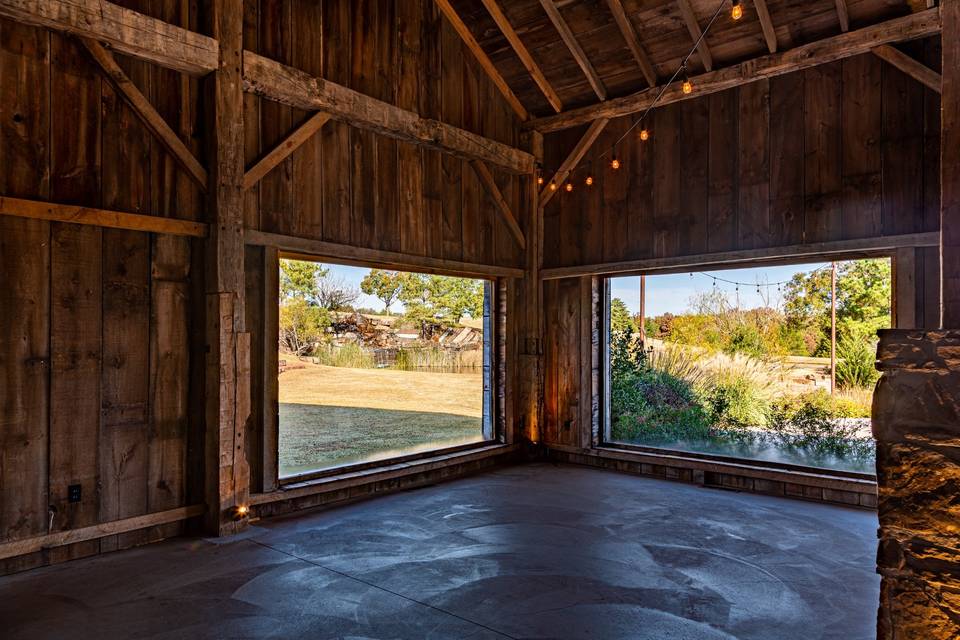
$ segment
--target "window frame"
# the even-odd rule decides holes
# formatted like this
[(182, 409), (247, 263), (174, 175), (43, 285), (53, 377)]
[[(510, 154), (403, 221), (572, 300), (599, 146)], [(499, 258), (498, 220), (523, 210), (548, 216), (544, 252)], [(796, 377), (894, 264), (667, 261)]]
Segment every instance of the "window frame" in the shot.
[[(414, 273), (450, 276), (484, 281), (484, 352), (482, 401), (483, 413), (481, 420), (482, 439), (474, 442), (420, 451), (374, 460), (346, 463), (285, 476), (280, 474), (279, 455), (279, 403), (278, 396), (279, 372), (264, 366), (262, 383), (264, 408), (271, 419), (263, 423), (263, 468), (270, 471), (265, 479), (273, 486), (264, 490), (279, 489), (349, 473), (373, 470), (411, 462), (465, 452), (506, 443), (504, 393), (506, 382), (507, 276), (471, 274), (455, 270), (428, 268), (418, 265), (385, 264), (367, 260), (343, 258), (276, 249), (265, 254), (264, 268), (278, 274), (281, 259), (287, 259), (372, 269), (379, 268)], [(279, 282), (264, 297), (264, 348), (267, 352), (273, 343), (270, 337), (279, 334)]]
[(799, 265), (814, 262), (843, 262), (860, 259), (888, 258), (891, 262), (891, 325), (897, 326), (897, 256), (895, 250), (845, 255), (804, 257), (803, 260), (751, 261), (729, 265), (690, 265), (680, 269), (668, 269), (606, 274), (601, 276), (599, 308), (600, 320), (599, 344), (594, 347), (600, 358), (601, 382), (598, 389), (600, 412), (597, 430), (599, 436), (594, 445), (594, 449), (612, 449), (628, 452), (686, 458), (763, 469), (876, 482), (876, 474), (803, 465), (792, 463), (743, 458), (713, 453), (706, 453), (616, 441), (611, 436), (610, 374), (610, 340), (611, 282), (613, 278), (666, 275), (681, 273), (756, 268), (761, 267)]

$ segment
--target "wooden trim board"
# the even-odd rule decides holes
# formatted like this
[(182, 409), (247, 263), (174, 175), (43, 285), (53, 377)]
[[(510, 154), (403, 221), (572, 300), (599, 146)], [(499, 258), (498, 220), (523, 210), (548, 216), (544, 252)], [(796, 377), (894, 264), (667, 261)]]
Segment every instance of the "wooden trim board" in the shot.
[(203, 223), (157, 216), (135, 214), (75, 205), (68, 205), (0, 196), (0, 214), (19, 217), (104, 227), (191, 237), (205, 237), (207, 233), (207, 225)]

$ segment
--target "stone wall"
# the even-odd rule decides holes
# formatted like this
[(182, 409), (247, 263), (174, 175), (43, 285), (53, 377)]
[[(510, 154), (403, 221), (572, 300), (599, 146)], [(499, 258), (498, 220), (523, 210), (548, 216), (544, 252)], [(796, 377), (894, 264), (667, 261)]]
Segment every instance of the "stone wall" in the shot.
[(877, 443), (877, 466), (879, 527), (878, 570), (882, 577), (881, 598), (878, 617), (878, 638), (885, 640), (900, 639), (948, 640), (960, 639), (960, 331), (928, 331), (882, 330), (877, 365), (883, 373), (874, 397), (873, 428)]

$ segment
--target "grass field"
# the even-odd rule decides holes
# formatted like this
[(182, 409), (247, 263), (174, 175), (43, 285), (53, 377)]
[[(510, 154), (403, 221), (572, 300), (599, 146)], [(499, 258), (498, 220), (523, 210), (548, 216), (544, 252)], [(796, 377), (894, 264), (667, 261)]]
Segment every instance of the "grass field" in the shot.
[[(482, 440), (482, 373), (439, 373), (382, 369), (359, 369), (318, 365), (302, 362), (303, 367), (287, 370), (279, 376), (279, 414), (280, 420), (279, 451), (280, 475), (285, 476), (337, 465), (389, 457), (444, 446), (450, 446)], [(282, 354), (280, 358), (292, 362), (292, 357)]]

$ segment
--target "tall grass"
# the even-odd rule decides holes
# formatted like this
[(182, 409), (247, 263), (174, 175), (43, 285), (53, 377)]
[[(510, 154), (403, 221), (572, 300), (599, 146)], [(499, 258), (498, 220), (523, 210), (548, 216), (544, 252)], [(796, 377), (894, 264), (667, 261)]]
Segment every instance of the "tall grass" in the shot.
[[(483, 366), (483, 349), (460, 350), (443, 348), (438, 346), (430, 345), (399, 348), (396, 353), (396, 359), (388, 368), (407, 371), (432, 370), (447, 372), (454, 372), (478, 370)], [(355, 343), (347, 343), (342, 345), (323, 345), (317, 348), (312, 355), (314, 361), (318, 364), (335, 367), (358, 368), (379, 368), (374, 349), (363, 347)]]
[(373, 352), (365, 349), (354, 343), (348, 343), (341, 345), (324, 345), (315, 350), (313, 357), (317, 363), (328, 366), (354, 368), (375, 368), (376, 364)]

